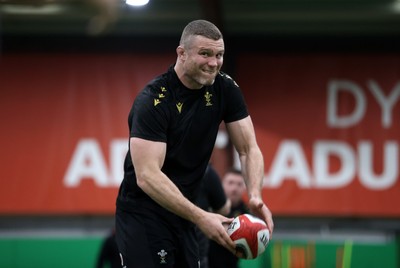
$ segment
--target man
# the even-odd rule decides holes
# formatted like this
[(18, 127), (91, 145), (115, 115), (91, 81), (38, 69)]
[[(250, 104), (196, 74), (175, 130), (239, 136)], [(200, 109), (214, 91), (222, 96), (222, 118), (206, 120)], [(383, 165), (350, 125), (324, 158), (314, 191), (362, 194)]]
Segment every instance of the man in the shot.
[(243, 172), (248, 187), (249, 205), (254, 214), (265, 220), (272, 234), (273, 224), (271, 213), (261, 198), (261, 188), (264, 171), (262, 154), (256, 142), (254, 129), (239, 87), (230, 77), (219, 72), (223, 62), (224, 50), (224, 42), (221, 33), (217, 27), (208, 21), (197, 20), (189, 23), (183, 31), (179, 45), (176, 50), (177, 58), (175, 65), (149, 83), (135, 99), (128, 120), (130, 133), (129, 148), (124, 165), (124, 178), (120, 188), (117, 200), (116, 223), (116, 235), (123, 266), (128, 268), (139, 267), (199, 267), (199, 260), (195, 224), (209, 238), (214, 240), (235, 254), (235, 245), (226, 232), (226, 227), (233, 219), (211, 212), (205, 211), (194, 204), (202, 178), (207, 167), (214, 145), (220, 123), (224, 121), (232, 142), (239, 153)]
[[(246, 186), (242, 175), (240, 171), (236, 169), (231, 169), (223, 176), (222, 183), (224, 191), (226, 195), (231, 202), (231, 210), (227, 216), (233, 218), (239, 215), (243, 214), (248, 213), (248, 209), (246, 205), (243, 200), (243, 195), (246, 190)], [(221, 246), (213, 241), (210, 241), (209, 248), (208, 259), (210, 268), (233, 268), (238, 267), (238, 258), (225, 248)]]

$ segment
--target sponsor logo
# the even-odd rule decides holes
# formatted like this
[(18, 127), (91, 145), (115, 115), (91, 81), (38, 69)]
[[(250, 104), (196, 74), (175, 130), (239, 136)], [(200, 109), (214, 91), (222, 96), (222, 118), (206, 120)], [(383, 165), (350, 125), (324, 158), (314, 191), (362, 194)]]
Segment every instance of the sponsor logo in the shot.
[(176, 105), (177, 108), (179, 113), (181, 113), (183, 105), (184, 104), (180, 102), (179, 101)]

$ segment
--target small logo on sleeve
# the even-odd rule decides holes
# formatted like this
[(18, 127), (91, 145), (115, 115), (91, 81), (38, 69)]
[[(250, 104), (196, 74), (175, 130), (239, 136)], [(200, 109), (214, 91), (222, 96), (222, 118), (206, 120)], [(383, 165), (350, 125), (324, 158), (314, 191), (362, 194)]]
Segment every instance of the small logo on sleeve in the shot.
[(154, 99), (154, 106), (156, 106), (160, 103), (162, 102), (158, 99)]

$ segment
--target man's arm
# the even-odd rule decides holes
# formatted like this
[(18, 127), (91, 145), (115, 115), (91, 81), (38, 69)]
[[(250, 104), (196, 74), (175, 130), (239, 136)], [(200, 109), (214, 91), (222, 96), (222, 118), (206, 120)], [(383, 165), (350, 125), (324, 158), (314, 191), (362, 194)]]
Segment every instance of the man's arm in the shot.
[(224, 228), (223, 223), (228, 223), (232, 220), (217, 214), (204, 211), (185, 198), (176, 186), (161, 170), (165, 159), (166, 151), (166, 144), (162, 142), (155, 142), (137, 138), (130, 138), (130, 150), (132, 159), (136, 174), (138, 186), (148, 195), (159, 204), (166, 209), (196, 224), (205, 234), (209, 238), (214, 240), (231, 251), (235, 253), (235, 245)]
[(249, 208), (252, 213), (264, 220), (267, 224), (271, 234), (272, 234), (274, 226), (271, 213), (270, 211), (263, 201), (261, 192), (262, 188), (262, 182), (264, 175), (264, 162), (262, 153), (257, 143), (253, 124), (250, 116), (246, 117), (246, 118), (226, 124), (226, 127), (230, 137), (239, 155), (243, 176), (245, 180), (249, 197)]

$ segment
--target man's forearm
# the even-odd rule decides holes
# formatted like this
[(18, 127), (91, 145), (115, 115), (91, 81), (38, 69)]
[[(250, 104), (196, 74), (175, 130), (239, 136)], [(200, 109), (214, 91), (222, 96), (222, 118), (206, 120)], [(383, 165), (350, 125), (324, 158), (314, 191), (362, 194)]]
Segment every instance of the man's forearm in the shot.
[(155, 201), (163, 207), (168, 210), (190, 221), (195, 222), (197, 218), (201, 216), (202, 210), (195, 205), (191, 202), (185, 197), (183, 195), (176, 186), (166, 175), (160, 172), (156, 175), (144, 175), (138, 179), (138, 186), (148, 195)]
[(261, 193), (263, 181), (264, 173), (264, 163), (262, 154), (259, 147), (254, 147), (245, 154), (240, 155), (240, 159), (242, 167), (242, 173), (245, 180), (249, 197), (261, 197)]

